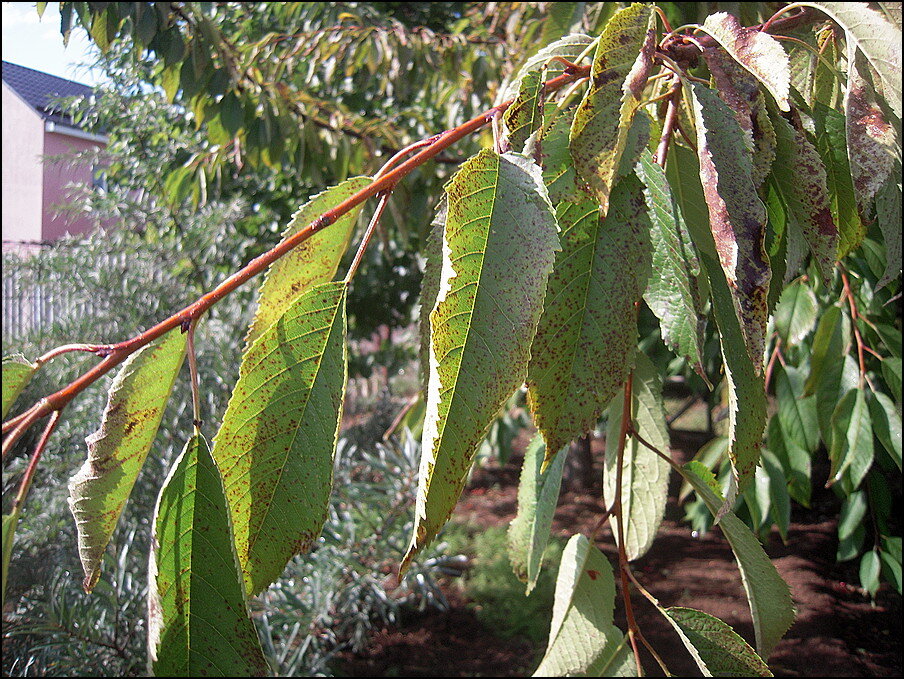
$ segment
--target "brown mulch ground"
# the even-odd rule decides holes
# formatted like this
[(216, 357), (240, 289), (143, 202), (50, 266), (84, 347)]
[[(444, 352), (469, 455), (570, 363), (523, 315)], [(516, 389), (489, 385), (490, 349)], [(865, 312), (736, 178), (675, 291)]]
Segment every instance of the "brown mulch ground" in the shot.
[[(902, 599), (884, 584), (875, 606), (852, 583), (858, 583), (856, 563), (835, 564), (837, 497), (815, 484), (812, 510), (795, 509), (786, 546), (775, 531), (765, 549), (790, 587), (797, 610), (797, 620), (768, 661), (776, 676), (902, 676)], [(535, 668), (537, 648), (525, 639), (501, 640), (482, 626), (455, 587), (449, 587), (450, 612), (430, 611), (403, 619), (398, 626), (377, 631), (364, 654), (344, 657), (343, 669), (351, 676), (526, 676)], [(674, 486), (664, 522), (650, 552), (633, 564), (636, 577), (665, 605), (694, 607), (721, 618), (751, 643), (754, 637), (747, 602), (731, 550), (718, 528), (699, 538), (692, 537), (674, 498), (677, 490)], [(456, 510), (455, 518), (481, 526), (506, 525), (514, 517), (520, 459), (512, 459), (506, 467), (490, 465), (476, 471)], [(643, 598), (634, 596), (635, 612), (640, 628), (676, 676), (701, 676), (669, 625)], [(599, 521), (599, 489), (589, 494), (562, 492), (552, 532), (565, 538), (579, 531), (590, 536)], [(615, 561), (609, 526), (601, 530), (596, 544)], [(660, 671), (649, 655), (643, 665), (653, 677)], [(623, 610), (618, 605), (615, 620), (624, 630)]]

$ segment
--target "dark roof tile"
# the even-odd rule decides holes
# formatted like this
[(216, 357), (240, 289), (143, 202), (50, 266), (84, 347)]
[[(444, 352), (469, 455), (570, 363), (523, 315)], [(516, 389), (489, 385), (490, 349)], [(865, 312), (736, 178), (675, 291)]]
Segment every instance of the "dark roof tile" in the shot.
[(68, 116), (62, 115), (59, 109), (53, 109), (53, 100), (59, 97), (80, 96), (89, 96), (94, 93), (93, 87), (8, 62), (4, 60), (2, 64), (2, 79), (10, 87), (45, 119), (72, 124)]

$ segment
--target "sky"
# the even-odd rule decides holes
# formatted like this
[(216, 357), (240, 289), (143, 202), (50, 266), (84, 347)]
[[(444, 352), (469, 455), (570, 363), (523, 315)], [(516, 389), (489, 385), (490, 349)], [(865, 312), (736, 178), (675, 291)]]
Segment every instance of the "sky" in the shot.
[(67, 47), (64, 47), (60, 28), (59, 2), (49, 3), (40, 20), (33, 2), (2, 2), (2, 59), (17, 64), (89, 85), (95, 85), (104, 80), (101, 73), (90, 69), (85, 65), (92, 62), (92, 48), (84, 30), (79, 28), (73, 30)]

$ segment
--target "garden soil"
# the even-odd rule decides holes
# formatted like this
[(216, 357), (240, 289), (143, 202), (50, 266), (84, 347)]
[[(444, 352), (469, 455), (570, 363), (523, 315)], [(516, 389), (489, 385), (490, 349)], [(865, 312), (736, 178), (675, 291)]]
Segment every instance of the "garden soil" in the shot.
[[(852, 676), (889, 677), (902, 675), (902, 599), (884, 584), (874, 606), (859, 588), (856, 562), (836, 564), (838, 500), (832, 492), (815, 484), (812, 509), (795, 508), (786, 545), (774, 530), (765, 549), (790, 587), (797, 612), (796, 621), (768, 660), (776, 676)], [(432, 611), (409, 615), (396, 626), (378, 629), (363, 654), (343, 656), (342, 670), (350, 676), (529, 676), (538, 663), (543, 650), (524, 639), (500, 639), (478, 621), (472, 604), (463, 598), (455, 582), (448, 582), (444, 588), (451, 607), (448, 612)], [(663, 605), (694, 607), (721, 618), (752, 644), (754, 635), (740, 576), (729, 546), (718, 528), (694, 538), (676, 501), (678, 486), (673, 482), (665, 519), (650, 552), (632, 564), (636, 577)], [(475, 471), (452, 519), (483, 527), (507, 525), (514, 517), (521, 457), (513, 458), (503, 467), (491, 463)], [(634, 593), (634, 608), (640, 629), (676, 676), (701, 676), (670, 626), (644, 598)], [(600, 520), (600, 489), (587, 493), (562, 492), (552, 532), (564, 539), (577, 532), (592, 536)], [(617, 558), (608, 524), (596, 534), (596, 544), (615, 563)], [(663, 676), (653, 658), (642, 649), (643, 664), (650, 676)], [(692, 442), (672, 453), (679, 462), (688, 459), (695, 447)], [(615, 621), (624, 629), (623, 608), (618, 598)], [(594, 457), (601, 459), (601, 446)]]

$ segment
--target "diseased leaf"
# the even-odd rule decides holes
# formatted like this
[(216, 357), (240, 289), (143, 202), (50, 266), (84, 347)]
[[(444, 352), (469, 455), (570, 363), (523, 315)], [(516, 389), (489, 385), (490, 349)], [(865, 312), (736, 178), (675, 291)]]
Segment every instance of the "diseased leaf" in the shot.
[[(751, 611), (756, 639), (757, 652), (761, 658), (767, 659), (772, 650), (793, 622), (795, 614), (788, 586), (780, 576), (759, 542), (747, 526), (730, 511), (726, 511), (721, 517), (719, 524), (733, 551), (738, 563)], [(725, 501), (712, 490), (716, 481), (711, 472), (698, 463), (692, 462), (683, 467), (683, 474), (715, 517)]]
[(655, 48), (655, 15), (650, 6), (636, 3), (616, 13), (606, 25), (599, 39), (591, 71), (588, 89), (576, 112), (570, 135), (570, 152), (578, 175), (587, 188), (589, 194), (598, 201), (604, 214), (608, 211), (610, 194), (632, 120), (641, 103)]
[(874, 459), (873, 435), (871, 419), (864, 391), (859, 389), (847, 391), (837, 405), (831, 418), (832, 437), (829, 449), (829, 457), (832, 463), (830, 474), (834, 482), (840, 481), (846, 471), (849, 475), (853, 488), (859, 488)]
[(771, 274), (768, 257), (765, 252), (766, 210), (758, 196), (750, 174), (751, 158), (744, 145), (743, 134), (732, 113), (711, 89), (698, 83), (693, 83), (693, 100), (697, 129), (698, 153), (700, 164), (700, 178), (709, 212), (710, 224), (720, 262), (730, 289), (733, 303), (740, 322), (748, 354), (757, 372), (762, 370), (768, 312), (767, 300)]
[(89, 592), (99, 579), (103, 554), (154, 440), (185, 354), (187, 336), (177, 327), (126, 359), (111, 385), (100, 428), (87, 438), (88, 458), (80, 469), (69, 481), (69, 505), (76, 521), (79, 553), (85, 575), (83, 586)]
[[(900, 227), (901, 221), (902, 190), (900, 181), (896, 182), (889, 181), (879, 193), (876, 200), (876, 207), (877, 219), (886, 247), (886, 270), (877, 284), (877, 289), (884, 287), (901, 275), (902, 265), (902, 232)], [(897, 167), (897, 177), (901, 177), (901, 169)]]
[(503, 120), (509, 132), (509, 141), (515, 151), (521, 151), (529, 136), (539, 129), (542, 123), (543, 85), (542, 70), (528, 72), (521, 80), (520, 91), (513, 103), (504, 113)]
[(697, 286), (697, 277), (701, 274), (697, 255), (676, 200), (673, 196), (664, 172), (653, 160), (649, 152), (644, 151), (636, 168), (638, 175), (644, 184), (644, 194), (652, 224), (650, 235), (653, 248), (651, 274), (643, 296), (647, 304), (660, 321), (661, 335), (664, 342), (678, 354), (687, 358), (698, 373), (704, 375), (702, 364), (705, 317), (699, 312), (702, 304)]
[(162, 487), (155, 507), (149, 571), (148, 620), (149, 653), (151, 668), (156, 676), (190, 677), (195, 676), (266, 676), (269, 669), (263, 655), (254, 625), (249, 617), (230, 527), (229, 514), (222, 482), (206, 441), (200, 436), (193, 436), (173, 465)]
[(5, 606), (5, 598), (7, 579), (12, 549), (14, 542), (14, 538), (21, 511), (17, 508), (9, 514), (2, 515), (2, 589), (0, 589), (0, 607)]
[(238, 379), (211, 452), (221, 472), (231, 515), (238, 557), (248, 595), (257, 594), (279, 577), (289, 559), (297, 553), (308, 550), (319, 535), (326, 517), (347, 372), (345, 303), (347, 287), (343, 282), (321, 283), (306, 291), (254, 342), (243, 357)]
[[(846, 130), (848, 155), (857, 202), (862, 212), (890, 176), (895, 163), (896, 147), (895, 132), (876, 101), (875, 90), (867, 79), (869, 75), (863, 54), (849, 40), (847, 53), (848, 59), (848, 79), (845, 97)], [(901, 78), (900, 70), (897, 77), (899, 83)]]
[(901, 28), (886, 20), (884, 15), (869, 8), (868, 3), (854, 2), (803, 2), (799, 4), (812, 6), (824, 12), (845, 30), (848, 43), (860, 48), (879, 76), (883, 94), (897, 117), (902, 118), (901, 53)]
[(728, 625), (719, 619), (697, 610), (688, 608), (674, 607), (666, 609), (659, 607), (679, 636), (701, 671), (706, 677), (735, 676), (773, 676), (768, 667), (750, 646)]
[(2, 358), (2, 413), (0, 413), (0, 419), (4, 419), (18, 396), (27, 385), (38, 368), (36, 364), (31, 363), (21, 354), (10, 355)]
[(553, 78), (563, 73), (565, 67), (561, 62), (553, 61), (553, 57), (561, 57), (570, 61), (575, 60), (595, 40), (589, 36), (578, 32), (563, 37), (545, 46), (532, 56), (526, 60), (501, 96), (502, 101), (516, 97), (521, 88), (522, 81), (528, 74), (546, 67), (547, 71), (547, 78)]
[(443, 238), (443, 262), (439, 293), (431, 316), (430, 371), (414, 534), (402, 566), (404, 571), (414, 554), (430, 542), (451, 514), (479, 446), (502, 405), (523, 382), (549, 274), (559, 246), (556, 223), (539, 168), (524, 156), (513, 154), (498, 155), (484, 149), (464, 164), (447, 186), (448, 213)]
[[(332, 281), (349, 243), (362, 205), (358, 205), (337, 219), (335, 223), (317, 232), (274, 263), (268, 269), (260, 291), (257, 313), (249, 328), (246, 340), (246, 351), (291, 305), (301, 294), (318, 284)], [(328, 210), (372, 183), (371, 177), (355, 177), (318, 194), (296, 211), (283, 234), (283, 241), (303, 229)]]
[(788, 111), (790, 106), (788, 99), (790, 87), (790, 63), (787, 55), (779, 42), (769, 34), (755, 29), (749, 29), (741, 25), (735, 16), (723, 12), (719, 12), (707, 16), (702, 28), (724, 47), (728, 54), (760, 81), (772, 95), (782, 111)]
[(423, 276), (421, 286), (421, 300), (419, 310), (419, 353), (422, 389), (426, 395), (429, 374), (430, 328), (429, 315), (435, 305), (439, 291), (442, 271), (442, 243), (448, 208), (446, 199), (444, 194), (436, 208), (435, 216), (425, 239), (423, 250), (425, 259)]
[(838, 230), (831, 207), (831, 196), (827, 185), (826, 170), (821, 157), (805, 133), (798, 113), (795, 108), (792, 113), (793, 125), (783, 118), (776, 116), (773, 122), (778, 141), (776, 159), (773, 168), (777, 188), (781, 192), (788, 209), (793, 215), (802, 232), (823, 280), (827, 284), (831, 281), (838, 249)]
[(575, 170), (569, 153), (569, 136), (575, 111), (573, 107), (553, 111), (544, 122), (544, 127), (529, 138), (525, 146), (525, 155), (533, 158), (543, 169), (543, 179), (548, 189), (551, 202), (557, 204), (564, 200), (576, 202), (586, 199), (586, 195), (577, 188)]
[(536, 584), (540, 570), (542, 557), (548, 542), (554, 513), (559, 495), (564, 465), (568, 452), (567, 446), (559, 452), (545, 471), (541, 471), (545, 456), (545, 446), (542, 438), (538, 433), (526, 448), (518, 492), (518, 513), (508, 528), (508, 548), (515, 575), (527, 585), (526, 594), (530, 594)]
[(832, 439), (831, 416), (843, 393), (842, 386), (844, 363), (840, 358), (847, 354), (851, 331), (849, 318), (836, 306), (832, 306), (824, 312), (818, 324), (816, 333), (813, 338), (810, 374), (805, 385), (804, 395), (815, 394), (819, 427), (823, 440), (829, 444)]
[(612, 677), (636, 675), (636, 667), (624, 634), (613, 624), (615, 584), (611, 566), (605, 556), (582, 535), (577, 534), (569, 540), (563, 553), (557, 579), (552, 622), (546, 652), (533, 676), (601, 676)]
[[(668, 489), (670, 466), (668, 462), (639, 442), (635, 436), (628, 436), (624, 447), (621, 492), (622, 514), (625, 533), (625, 548), (629, 562), (642, 557), (652, 545), (665, 511)], [(644, 354), (637, 352), (632, 383), (632, 418), (634, 429), (641, 437), (661, 451), (668, 452), (669, 440), (662, 397), (662, 380), (656, 368)], [(608, 413), (607, 445), (603, 481), (603, 498), (608, 509), (613, 507), (617, 491), (617, 448), (619, 440), (624, 398), (619, 393), (612, 401)], [(620, 540), (617, 523), (612, 521), (616, 541)]]
[(713, 312), (719, 331), (721, 348), (729, 392), (729, 456), (739, 491), (743, 491), (753, 479), (755, 466), (759, 460), (761, 441), (767, 418), (767, 405), (763, 375), (755, 369), (748, 352), (744, 336), (726, 279), (716, 258), (713, 237), (709, 230), (700, 228), (699, 221), (708, 222), (706, 213), (702, 208), (705, 204), (695, 154), (687, 149), (677, 146), (670, 153), (668, 174), (676, 179), (670, 181), (701, 256), (700, 260), (709, 282)]
[(836, 258), (840, 260), (859, 246), (866, 234), (866, 230), (860, 217), (847, 154), (846, 129), (845, 116), (816, 102), (813, 111), (813, 118), (816, 129), (816, 145), (825, 167), (830, 206), (838, 232), (838, 249)]
[(585, 433), (592, 428), (629, 373), (637, 340), (637, 307), (650, 272), (649, 220), (639, 180), (632, 175), (620, 181), (613, 190), (609, 215), (601, 220), (598, 205), (587, 198), (578, 203), (561, 202), (557, 209), (562, 246), (548, 284), (543, 312), (531, 350), (527, 380), (529, 400), (535, 423), (546, 441), (548, 459), (575, 437)]

